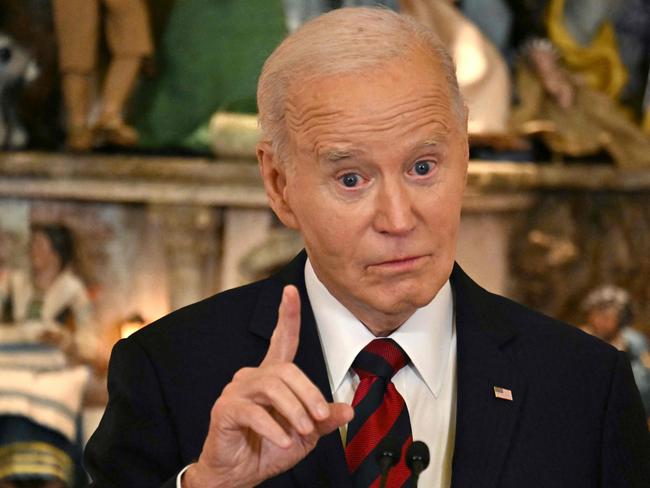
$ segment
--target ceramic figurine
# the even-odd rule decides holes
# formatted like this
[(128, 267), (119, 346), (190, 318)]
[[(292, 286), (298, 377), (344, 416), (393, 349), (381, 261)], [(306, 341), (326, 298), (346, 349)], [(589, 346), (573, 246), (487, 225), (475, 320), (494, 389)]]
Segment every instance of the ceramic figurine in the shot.
[(20, 46), (10, 37), (0, 33), (0, 149), (21, 149), (28, 143), (28, 135), (20, 120), (17, 111), (17, 104), (20, 93), (25, 84), (34, 80), (38, 75), (38, 68), (34, 60), (27, 50)]
[(619, 287), (611, 285), (605, 285), (597, 288), (587, 295), (582, 304), (582, 308), (586, 318), (586, 322), (581, 328), (609, 343), (618, 349), (627, 353), (638, 389), (639, 389), (646, 412), (646, 417), (650, 420), (650, 344), (644, 335), (633, 328), (634, 311), (629, 293), (625, 290)]
[[(83, 474), (78, 463), (80, 449), (79, 426), (83, 392), (90, 376), (90, 370), (85, 364), (91, 363), (96, 356), (96, 334), (92, 317), (92, 307), (85, 286), (70, 267), (73, 256), (73, 240), (70, 231), (62, 225), (41, 225), (32, 227), (30, 247), (31, 273), (14, 271), (4, 286), (3, 323), (0, 323), (0, 453), (0, 486), (20, 487), (26, 479), (33, 487), (62, 488), (81, 486)], [(33, 459), (38, 459), (40, 463), (34, 464)]]
[[(153, 49), (147, 8), (144, 0), (53, 0), (52, 4), (58, 42), (59, 56), (63, 93), (67, 115), (67, 148), (72, 151), (88, 151), (97, 143), (121, 146), (134, 146), (138, 141), (138, 131), (125, 123), (123, 116), (124, 107), (137, 79), (144, 59), (152, 54)], [(102, 30), (100, 24), (103, 19), (111, 59), (101, 92), (99, 116), (94, 124), (90, 125), (89, 116), (92, 107), (93, 77), (97, 73), (98, 33)]]

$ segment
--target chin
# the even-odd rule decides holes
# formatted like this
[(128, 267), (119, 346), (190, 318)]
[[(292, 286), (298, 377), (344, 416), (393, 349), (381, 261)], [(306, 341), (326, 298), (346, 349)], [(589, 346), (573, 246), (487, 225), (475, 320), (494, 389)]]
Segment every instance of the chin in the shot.
[[(405, 290), (390, 290), (377, 294), (373, 296), (375, 302), (372, 306), (381, 312), (388, 315), (400, 315), (414, 312), (417, 309), (425, 306), (432, 301), (438, 290), (430, 286), (427, 290), (412, 288)], [(378, 297), (382, 301), (377, 301)]]

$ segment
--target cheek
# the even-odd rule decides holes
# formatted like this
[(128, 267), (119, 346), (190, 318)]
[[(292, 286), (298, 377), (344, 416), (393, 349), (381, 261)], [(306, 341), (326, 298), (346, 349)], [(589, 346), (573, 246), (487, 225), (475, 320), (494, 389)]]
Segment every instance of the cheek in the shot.
[(330, 191), (325, 185), (305, 179), (298, 179), (295, 183), (290, 204), (298, 222), (299, 227), (306, 240), (316, 241), (328, 247), (342, 248), (358, 239), (363, 223), (368, 220), (364, 215), (365, 211), (363, 205), (346, 203)]
[(456, 194), (448, 194), (438, 199), (422, 211), (428, 228), (432, 235), (432, 238), (439, 242), (448, 240), (449, 238), (457, 235), (460, 224), (460, 213), (461, 201)]
[(300, 218), (301, 222), (301, 230), (304, 238), (307, 245), (313, 248), (318, 248), (320, 253), (327, 255), (338, 255), (351, 253), (358, 243), (358, 241), (351, 216), (344, 214), (338, 214), (329, 209), (320, 209), (316, 212), (312, 212)]
[(334, 208), (329, 206), (313, 211), (305, 212), (301, 217), (301, 229), (303, 237), (311, 258), (320, 262), (322, 268), (336, 270), (337, 276), (346, 275), (358, 272), (358, 264), (364, 252), (368, 253), (368, 241), (365, 229), (361, 222), (361, 218), (352, 211), (346, 209)]

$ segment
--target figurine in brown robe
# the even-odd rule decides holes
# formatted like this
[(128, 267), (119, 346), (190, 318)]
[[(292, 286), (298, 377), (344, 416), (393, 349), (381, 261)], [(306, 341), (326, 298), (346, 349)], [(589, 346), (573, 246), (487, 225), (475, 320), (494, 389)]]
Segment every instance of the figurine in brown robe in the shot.
[[(137, 143), (138, 135), (134, 128), (127, 125), (123, 119), (123, 109), (136, 81), (144, 58), (150, 56), (153, 50), (147, 9), (144, 0), (53, 0), (53, 11), (58, 41), (59, 59), (65, 104), (67, 111), (67, 135), (66, 146), (73, 151), (85, 151), (91, 149), (95, 142), (121, 146), (131, 146)], [(112, 56), (101, 92), (101, 107), (97, 121), (91, 126), (89, 119), (91, 109), (94, 77), (97, 67), (98, 39), (102, 14), (108, 46)]]

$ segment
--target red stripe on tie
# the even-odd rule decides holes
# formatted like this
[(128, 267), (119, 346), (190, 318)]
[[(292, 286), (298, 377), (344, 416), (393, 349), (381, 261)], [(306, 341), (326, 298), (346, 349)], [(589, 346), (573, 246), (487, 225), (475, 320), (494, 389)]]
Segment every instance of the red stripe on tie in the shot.
[(407, 480), (411, 477), (411, 472), (406, 463), (406, 451), (413, 441), (412, 436), (410, 436), (403, 445), (399, 463), (390, 470), (388, 476), (386, 486), (390, 488), (395, 487), (402, 487)]
[(406, 365), (404, 354), (399, 350), (397, 345), (390, 344), (385, 340), (374, 340), (365, 347), (364, 351), (374, 354), (380, 357), (390, 364), (394, 372), (396, 372)]
[(353, 408), (357, 406), (365, 397), (372, 386), (379, 378), (375, 376), (367, 377), (359, 383), (353, 399), (352, 406)]
[[(352, 474), (374, 449), (380, 440), (386, 436), (406, 405), (392, 383), (388, 383), (383, 403), (378, 407), (362, 426), (352, 439), (348, 443), (345, 450), (346, 458), (350, 471)], [(360, 383), (359, 389), (364, 382), (370, 383), (370, 381), (365, 380)], [(372, 440), (375, 442), (368, 442)]]
[(381, 476), (378, 476), (374, 481), (369, 487), (370, 488), (379, 488), (381, 480)]
[[(413, 442), (411, 435), (406, 441), (402, 447), (399, 463), (389, 470), (386, 482), (386, 488), (396, 488), (403, 487), (407, 480), (409, 480), (411, 476), (411, 472), (406, 463), (405, 458), (407, 449)], [(370, 486), (369, 488), (379, 488), (381, 480), (381, 476), (378, 476)]]

